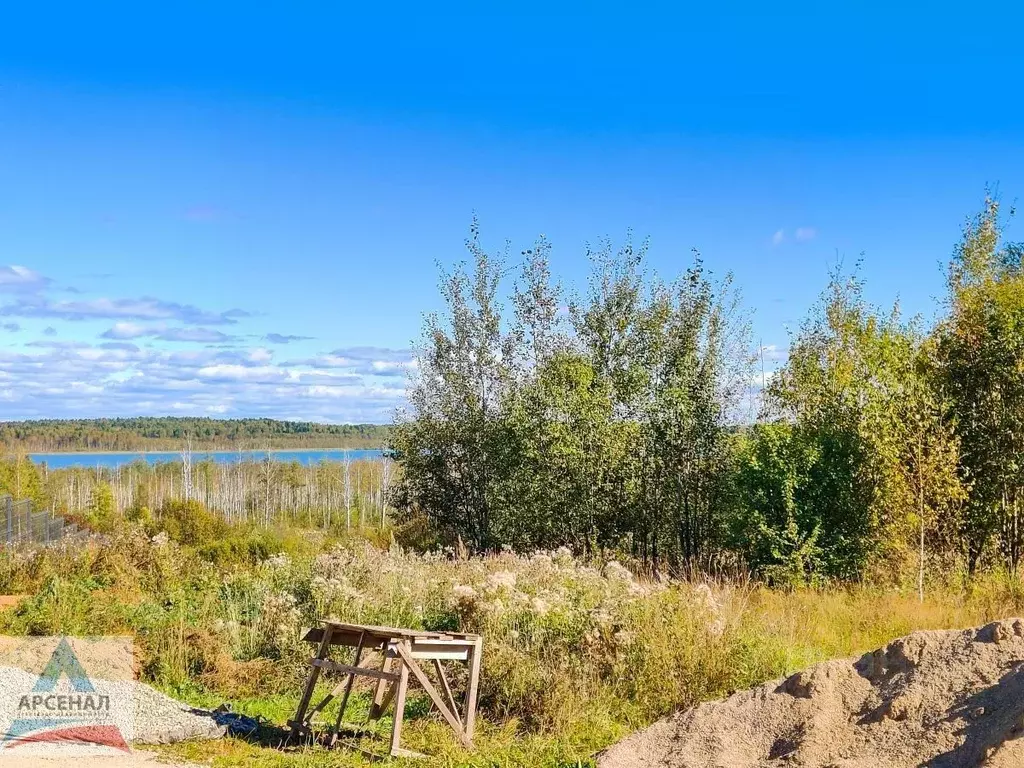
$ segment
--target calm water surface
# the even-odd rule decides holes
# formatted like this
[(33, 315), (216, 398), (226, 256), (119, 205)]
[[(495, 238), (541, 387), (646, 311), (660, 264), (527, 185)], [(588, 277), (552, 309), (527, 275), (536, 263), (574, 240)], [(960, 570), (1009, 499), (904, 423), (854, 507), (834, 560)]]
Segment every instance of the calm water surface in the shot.
[[(303, 464), (313, 464), (323, 461), (342, 461), (346, 456), (352, 460), (379, 458), (382, 454), (381, 449), (354, 449), (348, 450), (298, 450), (266, 451), (193, 451), (193, 462), (209, 460), (219, 463), (236, 463), (240, 461), (261, 461), (269, 456), (273, 460), (284, 462), (296, 461)], [(52, 469), (71, 467), (95, 467), (114, 468), (142, 460), (151, 464), (180, 461), (181, 453), (174, 451), (115, 453), (35, 453), (28, 456), (36, 463), (44, 462)]]

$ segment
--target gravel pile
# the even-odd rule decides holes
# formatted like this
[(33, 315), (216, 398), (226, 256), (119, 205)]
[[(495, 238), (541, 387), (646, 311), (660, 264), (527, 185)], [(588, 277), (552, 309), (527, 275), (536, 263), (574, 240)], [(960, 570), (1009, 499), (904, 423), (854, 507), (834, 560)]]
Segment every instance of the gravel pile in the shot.
[(212, 713), (191, 708), (143, 683), (127, 683), (135, 686), (135, 728), (134, 739), (137, 744), (163, 744), (192, 739), (214, 739), (226, 735), (227, 727), (219, 724)]
[[(97, 696), (109, 696), (110, 712), (106, 722), (116, 725), (127, 741), (139, 744), (165, 744), (191, 739), (211, 739), (226, 735), (227, 727), (218, 723), (215, 713), (194, 709), (140, 682), (127, 680), (104, 680), (93, 677), (90, 681)], [(17, 713), (18, 703), (23, 695), (31, 695), (39, 677), (18, 668), (0, 666), (0, 730), (5, 730)], [(77, 695), (66, 680), (61, 680), (53, 693), (57, 695)]]
[(976, 768), (1018, 768), (1024, 765), (1024, 619), (1011, 619), (964, 631), (927, 631), (914, 633), (859, 658), (826, 662), (789, 677), (681, 712), (627, 738), (599, 757), (598, 768), (776, 768), (802, 766), (806, 768)]

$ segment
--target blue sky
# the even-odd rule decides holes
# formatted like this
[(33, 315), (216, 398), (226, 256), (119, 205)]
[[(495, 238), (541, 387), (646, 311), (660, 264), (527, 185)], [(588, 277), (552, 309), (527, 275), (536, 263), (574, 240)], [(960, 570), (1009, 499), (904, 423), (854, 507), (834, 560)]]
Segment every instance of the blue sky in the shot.
[(978, 208), (989, 184), (1011, 203), (1024, 189), (1024, 105), (1020, 100), (1019, 11), (992, 4), (971, 12), (951, 7), (852, 3), (804, 5), (497, 4), (347, 6), (336, 3), (182, 3), (158, 11), (136, 4), (37, 4), (6, 10), (0, 29), (0, 418), (162, 414), (255, 415), (331, 421), (386, 421), (402, 399), (405, 366), (424, 311), (437, 308), (436, 263), (457, 260), (474, 211), (488, 244), (522, 249), (542, 232), (554, 242), (554, 272), (572, 288), (586, 275), (585, 242), (634, 234), (651, 240), (651, 266), (669, 277), (680, 271), (696, 246), (714, 272), (733, 271), (754, 316), (755, 335), (782, 357), (790, 328), (807, 312), (838, 256), (850, 264), (861, 255), (870, 298), (930, 316), (942, 291), (942, 269), (966, 216)]

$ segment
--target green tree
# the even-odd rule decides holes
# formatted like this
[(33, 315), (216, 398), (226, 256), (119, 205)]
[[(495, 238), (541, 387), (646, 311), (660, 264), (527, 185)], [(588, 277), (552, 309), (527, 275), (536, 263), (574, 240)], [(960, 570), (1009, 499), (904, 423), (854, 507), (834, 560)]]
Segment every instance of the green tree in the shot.
[(1021, 511), (1024, 470), (1020, 459), (1024, 451), (1024, 276), (1021, 246), (1004, 243), (998, 201), (988, 198), (983, 211), (968, 224), (948, 268), (948, 314), (936, 330), (938, 378), (959, 445), (962, 477), (971, 486), (962, 521), (961, 537), (969, 571), (973, 573), (994, 548), (1012, 570), (1020, 563), (1024, 538)]
[(404, 469), (395, 491), (396, 502), (408, 512), (425, 514), (434, 526), (452, 540), (461, 537), (477, 552), (500, 547), (502, 542), (496, 533), (502, 526), (504, 479), (513, 468), (504, 409), (516, 384), (516, 369), (521, 357), (522, 329), (508, 329), (503, 320), (500, 289), (505, 260), (488, 254), (481, 245), (478, 224), (474, 221), (466, 244), (474, 265), (471, 273), (462, 262), (450, 273), (442, 273), (441, 290), (447, 312), (427, 315), (415, 376), (408, 390), (409, 412), (399, 417), (393, 429), (391, 448)]
[(88, 519), (91, 526), (98, 531), (109, 531), (113, 529), (116, 512), (116, 507), (112, 490), (109, 483), (104, 482), (97, 482), (93, 488), (88, 507)]
[(809, 463), (798, 471), (797, 514), (768, 518), (776, 532), (789, 528), (792, 519), (806, 536), (815, 531), (824, 575), (844, 579), (872, 576), (897, 578), (914, 567), (922, 583), (926, 532), (935, 527), (939, 511), (945, 511), (960, 496), (956, 444), (943, 417), (938, 394), (934, 391), (925, 340), (914, 323), (902, 322), (897, 308), (883, 315), (865, 303), (861, 281), (835, 273), (817, 309), (804, 324), (792, 344), (788, 361), (766, 390), (767, 412), (792, 424), (790, 456)]

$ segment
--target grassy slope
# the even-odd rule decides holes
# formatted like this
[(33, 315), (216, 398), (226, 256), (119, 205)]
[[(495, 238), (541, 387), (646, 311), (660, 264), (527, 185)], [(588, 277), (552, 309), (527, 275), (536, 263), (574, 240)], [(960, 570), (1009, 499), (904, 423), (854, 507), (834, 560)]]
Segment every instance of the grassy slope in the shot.
[[(910, 591), (858, 588), (782, 593), (738, 582), (706, 585), (638, 583), (619, 567), (589, 567), (564, 554), (526, 558), (507, 555), (465, 562), (382, 551), (356, 539), (344, 544), (322, 534), (231, 529), (218, 532), (215, 545), (181, 546), (130, 531), (78, 550), (0, 554), (0, 591), (33, 594), (21, 607), (0, 613), (0, 630), (9, 633), (133, 633), (146, 677), (164, 689), (201, 706), (233, 701), (236, 710), (282, 724), (293, 713), (309, 651), (298, 639), (303, 628), (324, 614), (367, 623), (480, 631), (486, 639), (478, 752), (466, 755), (420, 697), (410, 702), (404, 743), (433, 756), (409, 765), (554, 767), (586, 764), (597, 750), (675, 708), (791, 672), (817, 660), (863, 652), (914, 629), (968, 626), (1021, 613), (1024, 595), (1016, 579), (988, 576), (968, 589), (934, 584), (924, 604)], [(228, 739), (164, 748), (171, 755), (228, 766), (358, 766), (367, 762), (352, 750), (285, 752)], [(359, 691), (354, 721), (366, 704), (366, 691)]]

